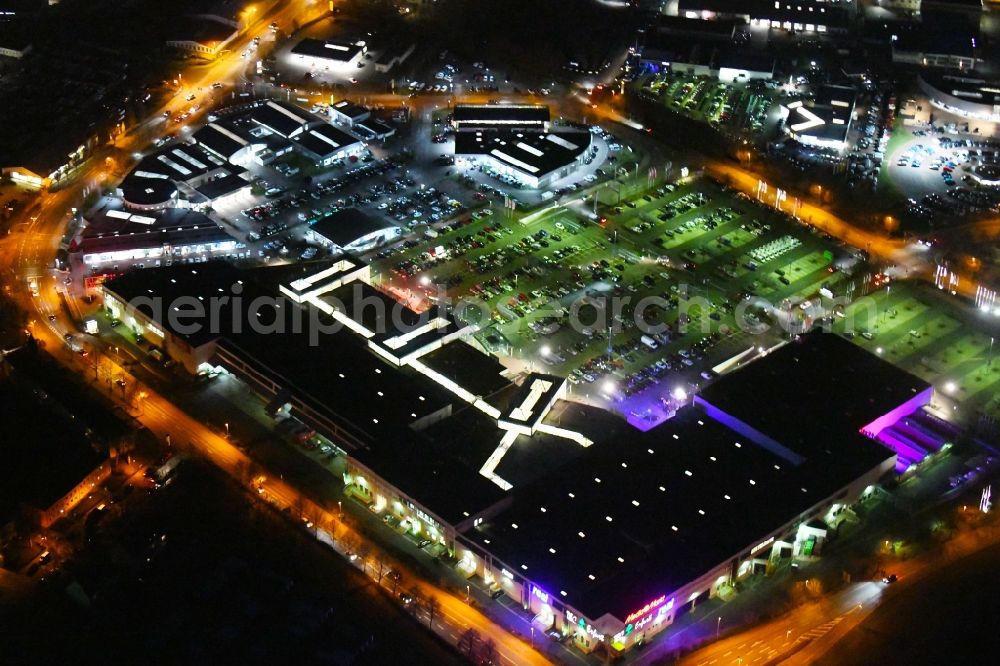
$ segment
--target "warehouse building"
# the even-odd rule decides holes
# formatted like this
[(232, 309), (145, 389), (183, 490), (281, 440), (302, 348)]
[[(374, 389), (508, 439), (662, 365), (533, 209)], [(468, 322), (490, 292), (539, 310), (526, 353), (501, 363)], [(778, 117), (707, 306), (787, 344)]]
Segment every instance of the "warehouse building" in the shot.
[(844, 34), (849, 31), (856, 16), (857, 8), (854, 1), (824, 0), (678, 0), (678, 15), (685, 18), (705, 20), (742, 20), (752, 27), (767, 30), (777, 30), (798, 34)]
[(577, 167), (581, 165), (591, 145), (590, 132), (566, 128), (551, 132), (509, 131), (486, 130), (482, 131), (463, 131), (455, 133), (455, 154), (464, 158), (474, 164), (485, 164), (497, 172), (514, 178), (528, 187), (538, 189), (546, 188), (557, 180), (571, 175)]
[(969, 118), (994, 122), (1000, 122), (1000, 81), (988, 79), (966, 71), (948, 70), (937, 71), (925, 70), (919, 74), (917, 81), (921, 89), (928, 97), (933, 105), (951, 113)]
[(313, 224), (305, 234), (308, 241), (329, 249), (335, 253), (346, 252), (364, 252), (395, 238), (400, 234), (400, 228), (396, 225), (380, 218), (371, 217), (355, 207), (331, 213)]
[(528, 187), (538, 189), (547, 187), (557, 180), (571, 175), (583, 162), (591, 148), (591, 136), (589, 132), (567, 127), (551, 128), (549, 107), (542, 105), (457, 105), (454, 110), (452, 123), (455, 129), (455, 155), (460, 166), (486, 167), (504, 176), (508, 176)]
[(5, 461), (0, 470), (0, 546), (14, 533), (17, 523), (48, 528), (69, 513), (111, 475), (114, 463), (112, 454), (132, 437), (131, 429), (118, 413), (82, 383), (78, 384), (56, 361), (34, 348), (25, 346), (0, 356), (0, 399), (11, 414), (17, 414), (21, 425), (5, 423), (9, 436), (0, 439), (0, 451)]
[[(382, 516), (387, 526), (432, 541), (431, 547), (454, 558), (456, 571), (520, 604), (540, 631), (556, 631), (586, 653), (602, 646), (614, 654), (643, 643), (707, 597), (730, 594), (736, 580), (775, 568), (783, 559), (816, 557), (855, 503), (912, 452), (887, 436), (919, 416), (933, 393), (929, 385), (834, 335), (806, 334), (713, 383), (673, 418), (641, 434), (613, 414), (566, 400), (564, 379), (535, 373), (513, 384), (498, 361), (457, 339), (467, 332), (442, 311), (414, 312), (367, 284), (364, 263), (344, 256), (317, 270), (300, 266), (249, 273), (216, 262), (129, 274), (105, 284), (106, 302), (116, 315), (195, 372), (215, 368), (243, 381), (282, 413), (291, 413), (346, 452), (345, 493)], [(146, 297), (163, 297), (165, 305), (185, 296), (197, 303), (238, 292), (242, 302), (226, 301), (215, 329), (182, 332), (165, 306), (157, 313)], [(251, 310), (249, 303), (266, 293), (284, 295), (279, 307)], [(315, 317), (328, 328), (318, 337), (294, 321)], [(268, 330), (231, 326), (231, 321), (262, 323)]]
[(304, 38), (290, 50), (294, 62), (310, 69), (320, 69), (332, 67), (336, 69), (347, 70), (354, 68), (361, 62), (367, 52), (367, 46), (364, 41), (328, 40), (322, 40), (311, 38)]
[(784, 129), (790, 137), (806, 145), (838, 151), (843, 150), (846, 145), (854, 114), (857, 92), (853, 87), (824, 84), (816, 92), (812, 100), (797, 100), (781, 106), (784, 117)]
[(323, 122), (314, 115), (294, 105), (278, 100), (269, 100), (251, 109), (247, 115), (255, 124), (271, 133), (286, 139), (291, 139), (305, 131), (309, 126)]
[(397, 66), (403, 63), (415, 50), (415, 44), (411, 44), (407, 47), (395, 46), (391, 46), (383, 50), (375, 60), (375, 67), (377, 72), (382, 73), (387, 73)]
[(293, 140), (293, 144), (298, 151), (320, 166), (328, 166), (337, 161), (346, 159), (353, 155), (359, 155), (364, 151), (365, 145), (361, 140), (329, 124), (322, 124), (310, 128), (296, 136)]
[(235, 165), (247, 166), (256, 154), (263, 150), (264, 144), (252, 141), (252, 137), (244, 134), (228, 123), (213, 121), (203, 126), (194, 132), (192, 136), (197, 145), (228, 163)]
[(737, 47), (731, 44), (695, 40), (681, 36), (663, 34), (650, 36), (641, 52), (640, 62), (652, 71), (657, 72), (666, 69), (673, 72), (697, 76), (709, 76), (725, 83), (742, 82), (758, 79), (768, 80), (774, 77), (775, 60), (765, 52)]
[(140, 213), (128, 210), (119, 205), (104, 208), (87, 219), (81, 232), (70, 244), (68, 250), (69, 264), (73, 277), (82, 280), (86, 289), (98, 289), (104, 280), (134, 268), (150, 268), (205, 261), (215, 258), (238, 258), (246, 255), (246, 247), (204, 214), (190, 209), (176, 208)]
[(119, 185), (116, 192), (128, 208), (139, 211), (155, 211), (180, 206), (203, 208), (250, 190), (250, 183), (246, 178), (246, 168), (236, 166), (213, 151), (203, 149), (201, 144), (192, 145), (180, 143), (174, 143), (161, 148), (146, 156), (136, 165)]
[(333, 102), (329, 107), (329, 113), (331, 121), (336, 124), (352, 127), (369, 119), (371, 115), (370, 109), (344, 99)]

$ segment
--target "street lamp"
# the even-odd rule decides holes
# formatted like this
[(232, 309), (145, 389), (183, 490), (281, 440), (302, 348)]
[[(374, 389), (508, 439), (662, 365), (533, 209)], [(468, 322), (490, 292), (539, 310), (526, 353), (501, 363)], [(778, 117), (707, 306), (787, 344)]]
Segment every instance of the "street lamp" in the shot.
[(467, 584), (467, 593), (466, 600), (467, 604), (470, 603), (471, 590), (471, 586)]
[(716, 640), (718, 640), (720, 635), (721, 623), (721, 617), (720, 615), (717, 619), (717, 621)]
[(226, 433), (226, 437), (229, 438), (230, 434), (230, 427), (228, 422), (227, 422), (223, 425), (225, 425)]
[(340, 519), (342, 519), (343, 518), (342, 503), (339, 499), (338, 502), (338, 514)]

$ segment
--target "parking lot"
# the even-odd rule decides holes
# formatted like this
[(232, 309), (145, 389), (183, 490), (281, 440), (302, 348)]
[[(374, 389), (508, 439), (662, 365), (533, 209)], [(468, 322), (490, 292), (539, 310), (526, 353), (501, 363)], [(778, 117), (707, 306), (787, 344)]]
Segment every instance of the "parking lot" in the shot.
[(907, 197), (907, 208), (910, 215), (925, 222), (955, 219), (966, 215), (997, 211), (1000, 204), (1000, 188), (983, 187), (976, 182), (975, 170), (986, 165), (997, 165), (1000, 161), (1000, 142), (991, 139), (943, 133), (929, 128), (917, 129), (905, 128), (910, 135), (906, 140), (894, 143), (892, 152), (888, 157), (887, 172), (893, 186)]
[(852, 333), (855, 343), (933, 384), (941, 395), (952, 397), (971, 415), (979, 410), (995, 418), (1000, 416), (1000, 362), (994, 362), (993, 354), (1000, 349), (993, 347), (998, 328), (996, 314), (979, 311), (967, 311), (940, 297), (931, 288), (915, 284), (898, 284), (887, 291), (881, 290), (847, 307), (843, 318), (837, 318), (833, 325), (834, 331)]
[(365, 206), (369, 214), (381, 216), (398, 224), (405, 231), (418, 231), (427, 225), (446, 219), (470, 206), (476, 201), (472, 193), (446, 180), (434, 188), (418, 182), (402, 160), (392, 155), (381, 157), (370, 156), (335, 167), (332, 171), (305, 184), (294, 175), (281, 177), (271, 168), (260, 169), (258, 188), (265, 194), (241, 199), (215, 212), (234, 226), (250, 248), (252, 257), (265, 260), (280, 257), (310, 259), (322, 254), (319, 249), (306, 243), (304, 236), (310, 226), (331, 213), (348, 207)]
[(671, 396), (679, 389), (686, 392), (712, 379), (717, 363), (753, 348), (767, 347), (783, 337), (779, 326), (756, 335), (746, 329), (777, 321), (800, 329), (810, 321), (809, 300), (824, 286), (834, 288), (846, 276), (833, 270), (834, 257), (847, 252), (801, 225), (704, 179), (650, 186), (650, 190), (618, 202), (615, 191), (604, 191), (596, 222), (572, 208), (552, 206), (530, 214), (510, 213), (499, 207), (464, 216), (435, 231), (434, 238), (412, 240), (374, 256), (373, 271), (377, 279), (416, 306), (437, 301), (443, 293), (458, 304), (458, 316), (479, 325), (478, 342), (516, 369), (552, 372), (569, 377), (575, 397), (615, 408), (636, 422), (651, 424), (665, 417)]

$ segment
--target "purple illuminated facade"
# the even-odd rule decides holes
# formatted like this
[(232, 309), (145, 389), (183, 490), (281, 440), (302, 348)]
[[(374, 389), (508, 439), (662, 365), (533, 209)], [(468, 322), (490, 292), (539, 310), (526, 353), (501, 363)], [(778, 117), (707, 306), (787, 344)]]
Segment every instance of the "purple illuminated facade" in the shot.
[(933, 393), (933, 387), (928, 386), (927, 388), (896, 408), (862, 427), (860, 431), (863, 435), (875, 439), (897, 454), (896, 471), (902, 472), (921, 461), (928, 455), (938, 450), (943, 442), (915, 426), (903, 423), (904, 419), (930, 403)]

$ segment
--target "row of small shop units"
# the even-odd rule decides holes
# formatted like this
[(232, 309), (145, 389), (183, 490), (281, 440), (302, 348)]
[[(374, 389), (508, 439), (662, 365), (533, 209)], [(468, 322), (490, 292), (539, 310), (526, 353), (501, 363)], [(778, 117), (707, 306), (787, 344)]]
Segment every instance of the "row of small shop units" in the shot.
[(754, 574), (768, 574), (784, 560), (817, 558), (830, 535), (851, 513), (850, 506), (865, 499), (875, 491), (879, 479), (892, 471), (894, 459), (890, 458), (833, 495), (811, 507), (725, 561), (707, 569), (706, 573), (678, 589), (669, 591), (651, 589), (648, 599), (620, 617), (608, 612), (590, 616), (520, 573), (517, 567), (505, 563), (464, 534), (508, 508), (510, 497), (484, 512), (451, 526), (380, 478), (370, 469), (348, 456), (344, 476), (345, 492), (365, 505), (396, 530), (433, 543), (456, 561), (455, 568), (468, 580), (476, 579), (495, 596), (505, 595), (521, 605), (538, 630), (561, 640), (571, 641), (581, 652), (590, 653), (605, 643), (614, 652), (622, 652), (640, 645), (668, 627), (702, 601), (715, 598), (728, 599), (735, 591), (734, 584)]

